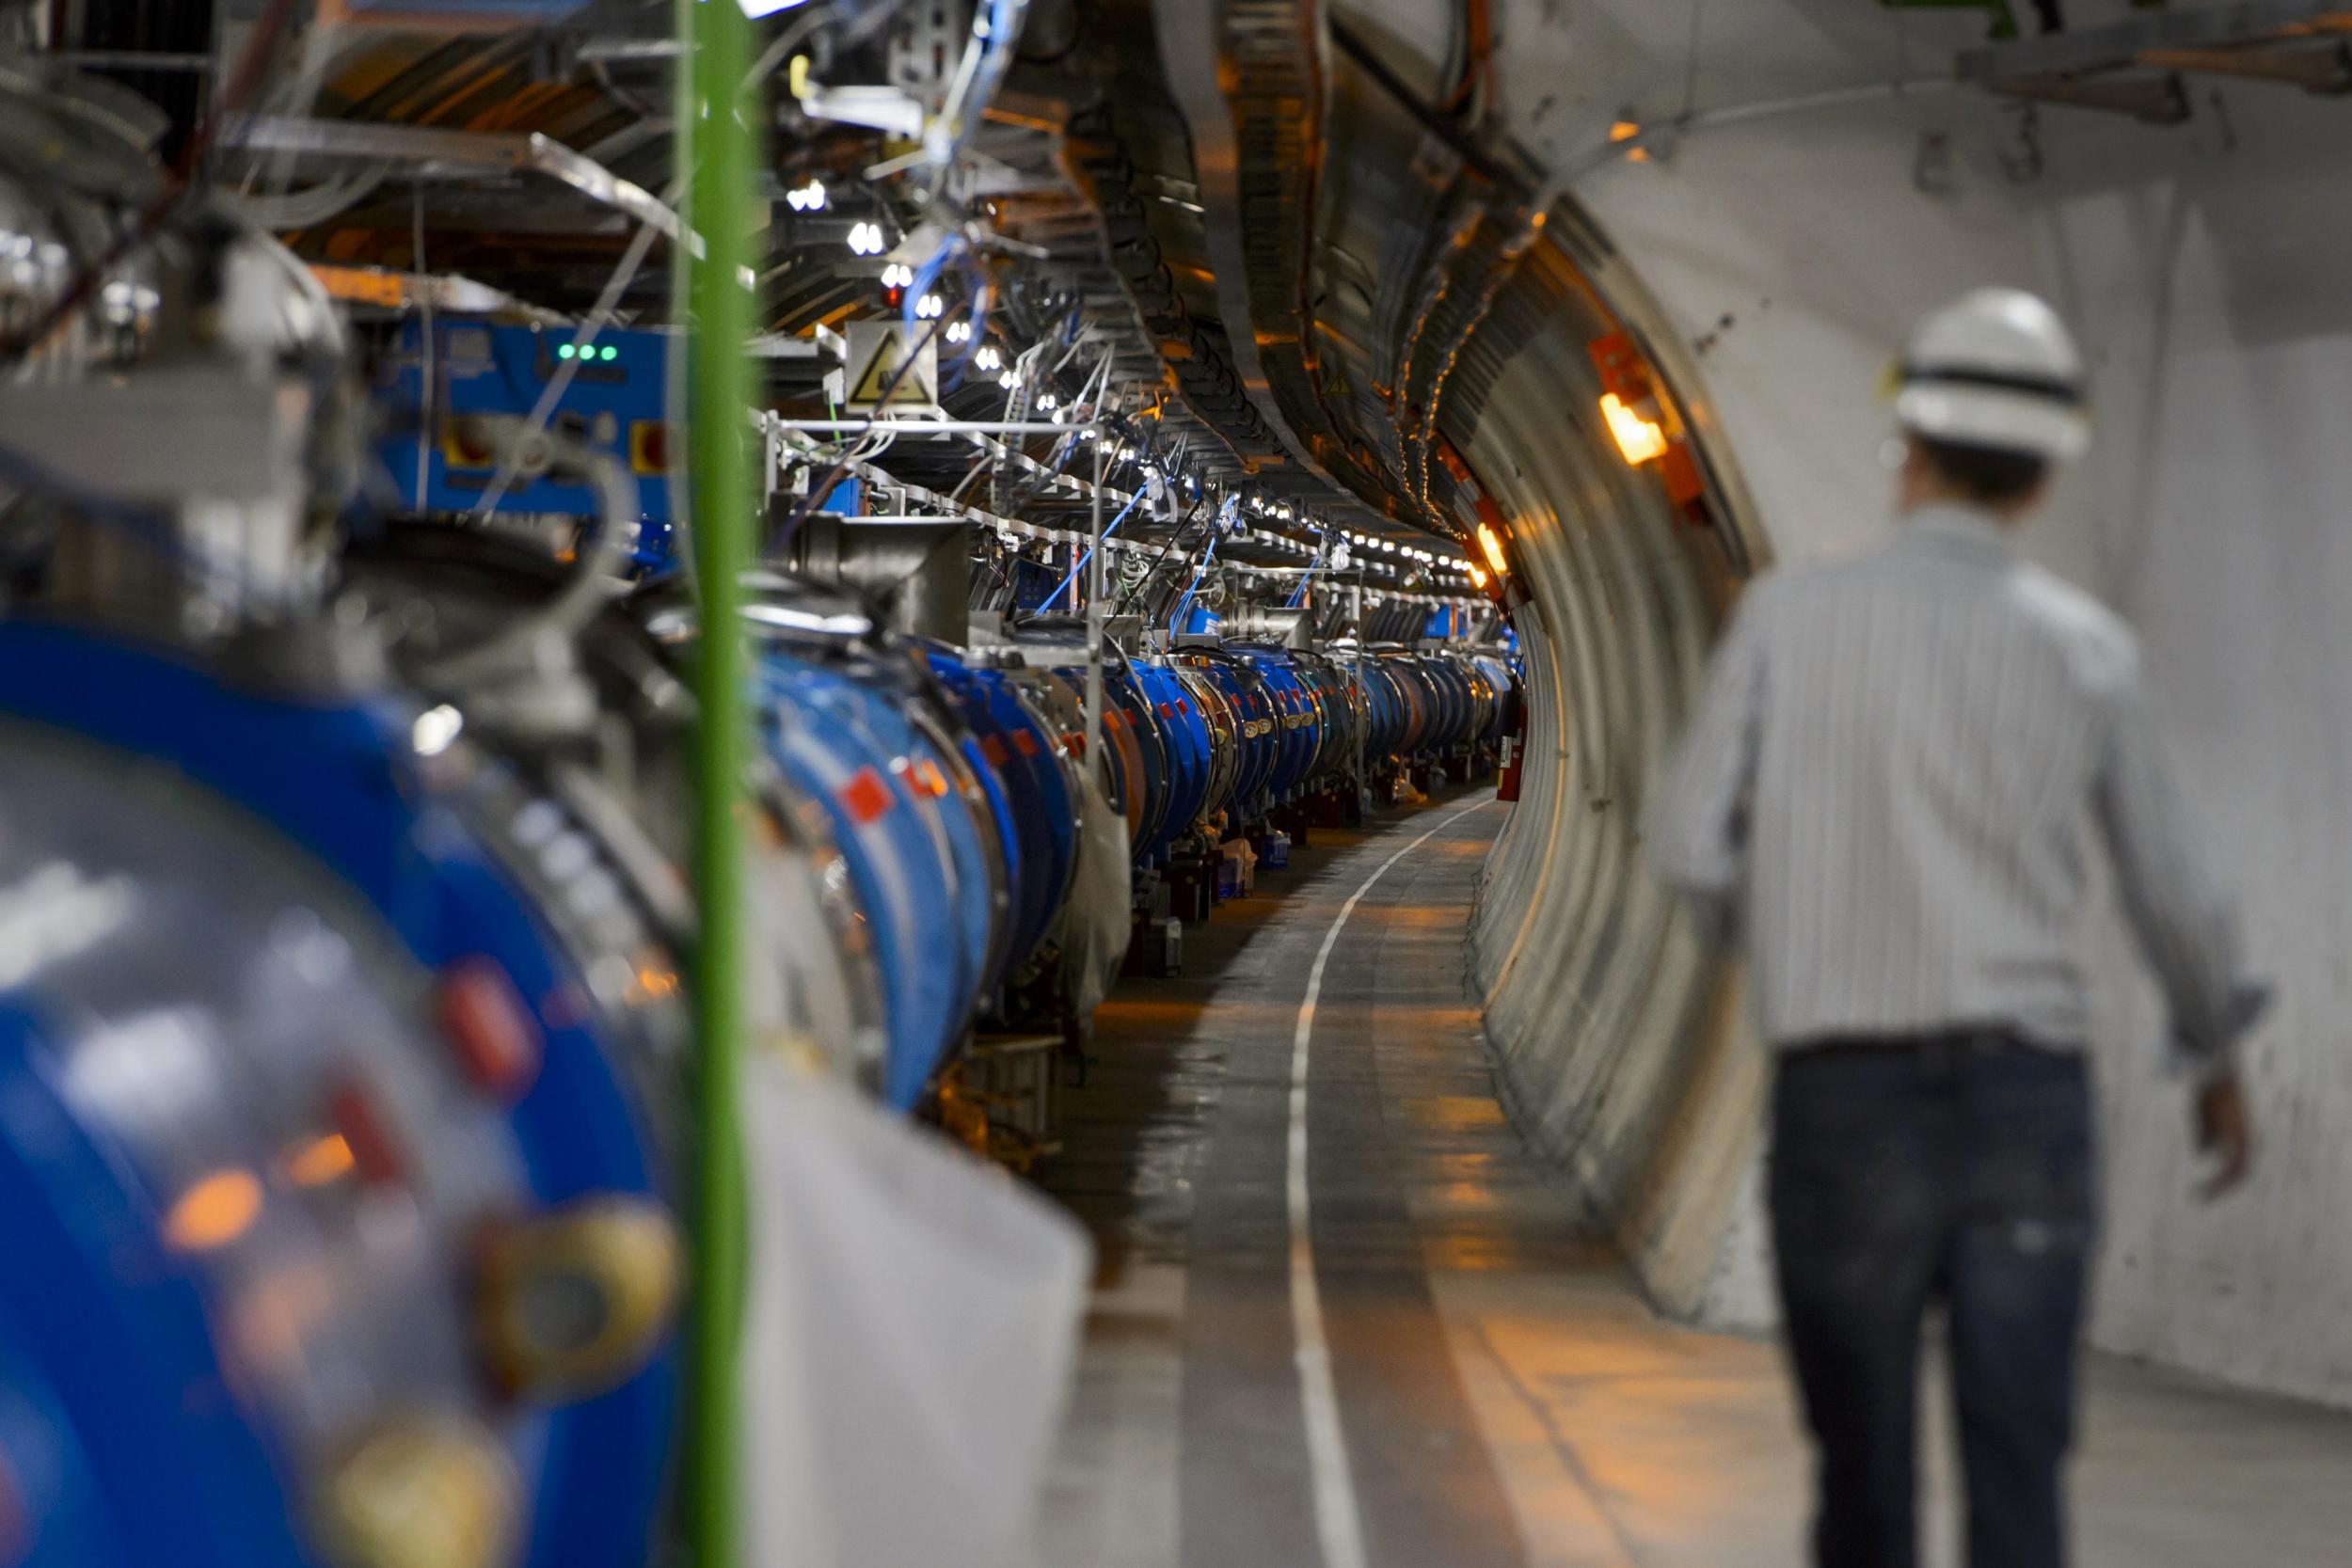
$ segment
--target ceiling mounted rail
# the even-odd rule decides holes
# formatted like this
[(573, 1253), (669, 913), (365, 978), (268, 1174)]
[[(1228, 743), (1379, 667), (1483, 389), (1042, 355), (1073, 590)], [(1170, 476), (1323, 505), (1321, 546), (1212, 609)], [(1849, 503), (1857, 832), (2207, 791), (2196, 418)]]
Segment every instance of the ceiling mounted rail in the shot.
[(1536, 182), (1523, 171), (1511, 167), (1492, 153), (1472, 132), (1446, 113), (1421, 99), (1356, 32), (1335, 18), (1328, 24), (1331, 40), (1341, 52), (1426, 131), (1452, 150), (1468, 169), (1509, 195), (1523, 198), (1534, 194)]
[(1250, 0), (1226, 7), (1158, 6), (1152, 16), (1168, 87), (1189, 133), (1203, 234), (1219, 315), (1235, 371), (1259, 414), (1293, 460), (1336, 496), (1359, 500), (1375, 516), (1396, 517), (1406, 512), (1391, 474), (1351, 442), (1324, 403), (1306, 281), (1313, 245), (1324, 82), (1323, 15), (1317, 0)]
[(538, 174), (561, 183), (593, 202), (648, 225), (675, 242), (681, 236), (681, 224), (674, 209), (655, 193), (616, 174), (598, 162), (541, 134), (476, 133), (405, 125), (276, 117), (249, 117), (231, 122), (223, 137), (228, 145), (254, 151), (340, 160), (363, 160), (406, 166), (421, 176), (461, 177), (488, 172)]
[(1962, 53), (1955, 61), (1958, 79), (2001, 95), (2125, 114), (2153, 124), (2180, 123), (2193, 112), (2184, 74), (2216, 75), (2290, 86), (2324, 95), (2352, 94), (2352, 5), (2315, 0), (2239, 0), (2179, 12), (2151, 13), (2103, 26), (1988, 46)]

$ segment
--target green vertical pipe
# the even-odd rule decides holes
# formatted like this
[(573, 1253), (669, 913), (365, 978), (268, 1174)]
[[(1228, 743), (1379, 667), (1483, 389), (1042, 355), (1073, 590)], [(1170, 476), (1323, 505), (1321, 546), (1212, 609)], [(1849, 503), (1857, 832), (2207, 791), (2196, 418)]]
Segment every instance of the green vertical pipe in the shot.
[(696, 1568), (734, 1568), (739, 1560), (737, 1497), (739, 1415), (736, 1370), (744, 1265), (744, 1203), (739, 1100), (742, 1047), (742, 797), (748, 759), (747, 660), (742, 627), (741, 578), (752, 553), (752, 494), (743, 439), (754, 389), (745, 348), (752, 327), (751, 300), (739, 280), (749, 256), (755, 94), (744, 91), (751, 62), (749, 22), (735, 0), (680, 0), (681, 39), (691, 60), (691, 109), (679, 133), (691, 139), (690, 211), (704, 245), (691, 272), (689, 413), (692, 544), (700, 595), (694, 872), (700, 920), (693, 986), (697, 1019), (694, 1286), (690, 1328), (690, 1439), (685, 1500), (687, 1528)]

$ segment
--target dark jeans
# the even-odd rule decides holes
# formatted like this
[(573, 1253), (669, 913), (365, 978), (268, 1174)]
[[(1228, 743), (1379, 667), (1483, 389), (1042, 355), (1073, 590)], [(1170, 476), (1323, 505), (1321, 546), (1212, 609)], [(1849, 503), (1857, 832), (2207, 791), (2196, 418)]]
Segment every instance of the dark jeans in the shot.
[(2060, 1471), (2073, 1436), (2075, 1354), (2093, 1227), (2090, 1092), (2082, 1061), (1982, 1034), (1899, 1043), (1841, 1045), (1784, 1058), (1775, 1089), (1770, 1197), (1788, 1351), (1820, 1461), (1815, 1550), (1820, 1568), (1913, 1568), (1917, 1560), (1915, 1449), (1922, 1320), (1932, 1298), (1947, 1304), (1952, 1380), (1966, 1491), (1967, 1562), (1974, 1568), (2059, 1568), (2066, 1559)]

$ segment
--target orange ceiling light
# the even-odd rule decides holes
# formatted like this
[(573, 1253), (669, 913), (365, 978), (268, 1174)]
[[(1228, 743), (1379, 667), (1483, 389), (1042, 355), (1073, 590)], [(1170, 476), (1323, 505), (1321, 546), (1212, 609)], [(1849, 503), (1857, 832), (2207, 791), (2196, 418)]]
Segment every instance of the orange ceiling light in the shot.
[(1628, 464), (1638, 467), (1663, 457), (1668, 448), (1668, 438), (1662, 425), (1640, 415), (1615, 392), (1608, 392), (1600, 399), (1600, 408), (1621, 453)]
[(1482, 551), (1493, 572), (1499, 578), (1508, 576), (1507, 557), (1500, 535), (1488, 522), (1481, 521), (1477, 530), (1478, 539)]

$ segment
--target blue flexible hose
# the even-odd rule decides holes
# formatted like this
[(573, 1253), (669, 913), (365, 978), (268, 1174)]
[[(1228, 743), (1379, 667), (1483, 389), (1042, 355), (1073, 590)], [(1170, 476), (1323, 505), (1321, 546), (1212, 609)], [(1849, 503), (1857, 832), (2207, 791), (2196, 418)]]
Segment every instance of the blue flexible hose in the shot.
[[(1064, 593), (1072, 593), (1072, 607), (1075, 608), (1074, 585), (1092, 559), (1097, 546), (1090, 545), (1083, 556), (1073, 566), (1063, 581), (1045, 601), (1042, 608), (1050, 610)], [(1144, 492), (1138, 489), (1104, 530), (1102, 537), (1105, 541), (1115, 533), (1143, 498)]]

